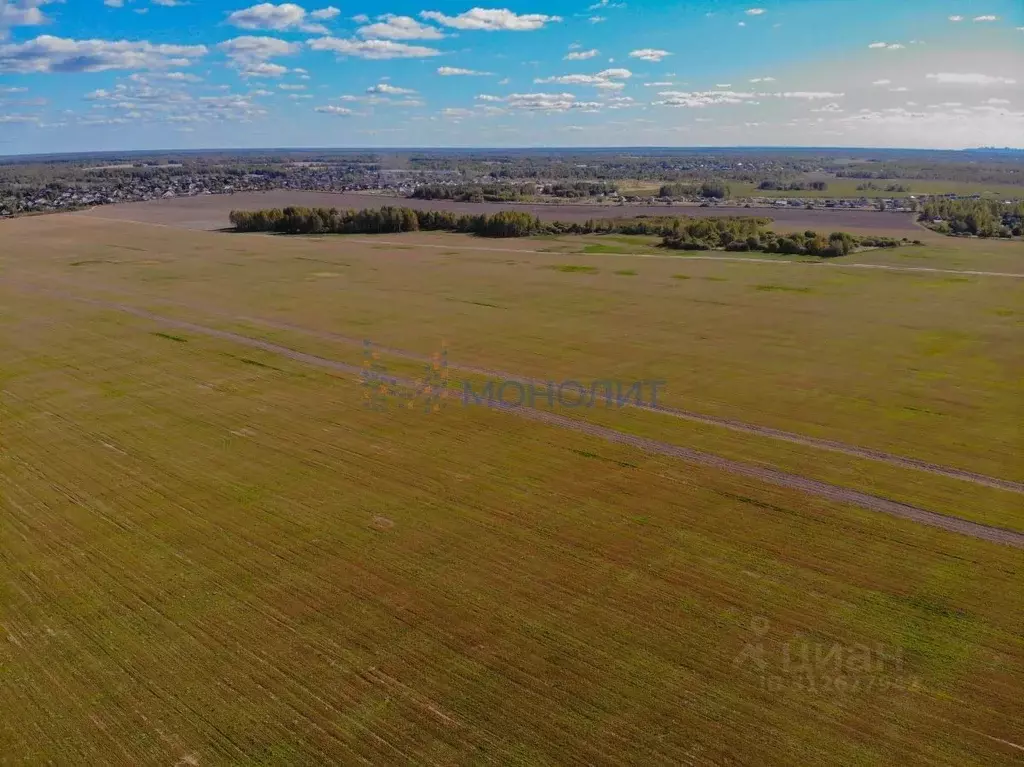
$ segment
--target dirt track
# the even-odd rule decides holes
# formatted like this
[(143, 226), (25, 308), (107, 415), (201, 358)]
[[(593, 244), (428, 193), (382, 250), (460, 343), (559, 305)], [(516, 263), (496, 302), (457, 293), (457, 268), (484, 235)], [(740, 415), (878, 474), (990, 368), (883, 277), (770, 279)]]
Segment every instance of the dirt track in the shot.
[[(837, 502), (847, 503), (867, 509), (996, 543), (1024, 548), (1024, 533), (990, 526), (933, 512), (865, 493), (769, 468), (745, 463), (651, 439), (625, 433), (606, 427), (559, 415), (551, 412), (503, 403), (499, 410), (533, 420), (570, 429), (612, 442), (629, 445), (651, 453), (673, 457), (803, 492)], [(363, 371), (362, 367), (335, 361), (243, 335), (163, 316), (134, 307), (61, 293), (46, 291), (52, 295), (126, 313), (165, 325), (259, 349), (307, 364), (359, 376)], [(399, 381), (402, 385), (413, 386), (413, 381)]]
[(574, 204), (459, 203), (455, 202), (419, 200), (361, 194), (276, 190), (267, 192), (250, 192), (222, 195), (210, 195), (101, 206), (80, 214), (150, 223), (160, 223), (192, 229), (211, 230), (229, 227), (229, 211), (237, 209), (281, 208), (290, 205), (361, 209), (391, 205), (426, 210), (445, 210), (466, 213), (490, 213), (502, 210), (523, 210), (546, 220), (583, 221), (593, 218), (681, 215), (700, 217), (739, 215), (769, 217), (775, 220), (779, 230), (840, 230), (858, 233), (873, 233), (911, 236), (922, 232), (909, 215), (862, 210), (808, 210), (801, 208), (702, 207), (679, 205), (637, 205), (625, 206)]

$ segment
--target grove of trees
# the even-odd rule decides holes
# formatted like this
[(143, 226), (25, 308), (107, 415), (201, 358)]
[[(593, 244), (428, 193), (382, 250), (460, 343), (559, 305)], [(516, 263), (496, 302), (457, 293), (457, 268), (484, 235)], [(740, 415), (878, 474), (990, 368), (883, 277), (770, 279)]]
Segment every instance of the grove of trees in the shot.
[(449, 231), (501, 238), (549, 234), (620, 234), (661, 236), (663, 246), (674, 249), (748, 251), (829, 257), (845, 256), (858, 247), (896, 247), (902, 241), (881, 237), (858, 237), (842, 232), (822, 235), (812, 231), (781, 235), (765, 229), (772, 219), (760, 217), (646, 217), (615, 219), (594, 219), (583, 222), (544, 222), (527, 212), (503, 211), (492, 214), (463, 214), (447, 211), (423, 211), (400, 207), (383, 207), (379, 209), (344, 210), (322, 208), (289, 207), (282, 209), (231, 212), (230, 221), (239, 232), (275, 232), (285, 234), (376, 234), (421, 231)]
[(938, 199), (925, 201), (918, 218), (937, 231), (952, 235), (972, 235), (982, 237), (1000, 237), (1004, 238), (1024, 236), (1024, 201), (1010, 202), (1000, 202), (996, 200), (976, 199)]

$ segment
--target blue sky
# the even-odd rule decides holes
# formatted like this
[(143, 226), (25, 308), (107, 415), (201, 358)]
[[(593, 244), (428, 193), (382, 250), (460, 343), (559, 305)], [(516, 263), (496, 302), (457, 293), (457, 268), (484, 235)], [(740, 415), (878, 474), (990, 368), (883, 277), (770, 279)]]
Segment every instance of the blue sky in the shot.
[(773, 145), (951, 147), (1024, 145), (1024, 8), (1022, 0), (776, 0), (676, 2), (649, 0), (526, 0), (492, 5), (404, 0), (386, 3), (258, 4), (225, 0), (0, 0), (0, 154), (163, 148), (299, 146), (708, 146)]

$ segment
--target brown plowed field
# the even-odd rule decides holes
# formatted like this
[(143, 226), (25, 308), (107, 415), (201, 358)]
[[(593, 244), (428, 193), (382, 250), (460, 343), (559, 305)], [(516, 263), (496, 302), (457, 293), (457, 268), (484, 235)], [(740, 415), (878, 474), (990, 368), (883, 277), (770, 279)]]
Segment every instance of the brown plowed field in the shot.
[(839, 230), (908, 236), (922, 231), (908, 215), (855, 210), (808, 210), (801, 208), (783, 208), (703, 207), (688, 205), (639, 205), (625, 206), (570, 204), (531, 204), (465, 203), (435, 200), (420, 200), (351, 193), (346, 194), (281, 190), (266, 192), (251, 192), (223, 195), (209, 195), (104, 206), (94, 209), (95, 215), (103, 217), (180, 226), (184, 228), (211, 230), (229, 226), (228, 215), (234, 209), (282, 208), (289, 205), (359, 209), (393, 205), (429, 210), (448, 210), (465, 213), (490, 213), (509, 209), (529, 211), (546, 220), (583, 221), (593, 218), (665, 215), (710, 216), (753, 215), (772, 217), (783, 230)]

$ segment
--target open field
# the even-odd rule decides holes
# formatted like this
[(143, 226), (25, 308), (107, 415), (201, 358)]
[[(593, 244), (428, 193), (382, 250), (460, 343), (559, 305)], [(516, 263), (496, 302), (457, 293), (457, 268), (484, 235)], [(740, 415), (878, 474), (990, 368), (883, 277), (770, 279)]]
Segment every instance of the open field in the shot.
[[(222, 764), (425, 763), (576, 764), (1012, 764), (1020, 759), (1024, 676), (1020, 383), (1024, 376), (1024, 279), (993, 274), (1023, 273), (1019, 244), (959, 242), (923, 233), (926, 247), (860, 253), (845, 265), (663, 257), (636, 240), (546, 238), (495, 243), (452, 235), (296, 238), (197, 231), (222, 212), (182, 207), (180, 200), (0, 222), (0, 486), (3, 569), (0, 741), (12, 762)], [(665, 380), (660, 412), (635, 408), (554, 409), (532, 417), (450, 401), (435, 415), (387, 399), (385, 413), (363, 408), (363, 338), (372, 340), (389, 375), (412, 379), (444, 341), (453, 377), (481, 390), (486, 380)], [(944, 516), (948, 530), (893, 515), (872, 498)], [(864, 268), (886, 266), (958, 270), (963, 262), (983, 276)], [(111, 214), (162, 218), (163, 226), (110, 221)]]
[(116, 205), (101, 206), (81, 214), (107, 218), (167, 224), (189, 228), (211, 230), (229, 227), (228, 215), (232, 209), (247, 210), (288, 206), (329, 207), (360, 209), (391, 205), (423, 210), (448, 210), (465, 213), (490, 213), (507, 209), (522, 210), (535, 214), (544, 220), (583, 221), (593, 218), (628, 217), (659, 215), (716, 216), (741, 215), (769, 216), (776, 219), (778, 231), (833, 230), (914, 237), (923, 230), (906, 214), (835, 210), (811, 211), (801, 208), (786, 209), (729, 207), (722, 206), (705, 208), (695, 205), (629, 205), (462, 203), (438, 200), (422, 200), (354, 193), (343, 194), (277, 190), (275, 191), (189, 197)]

